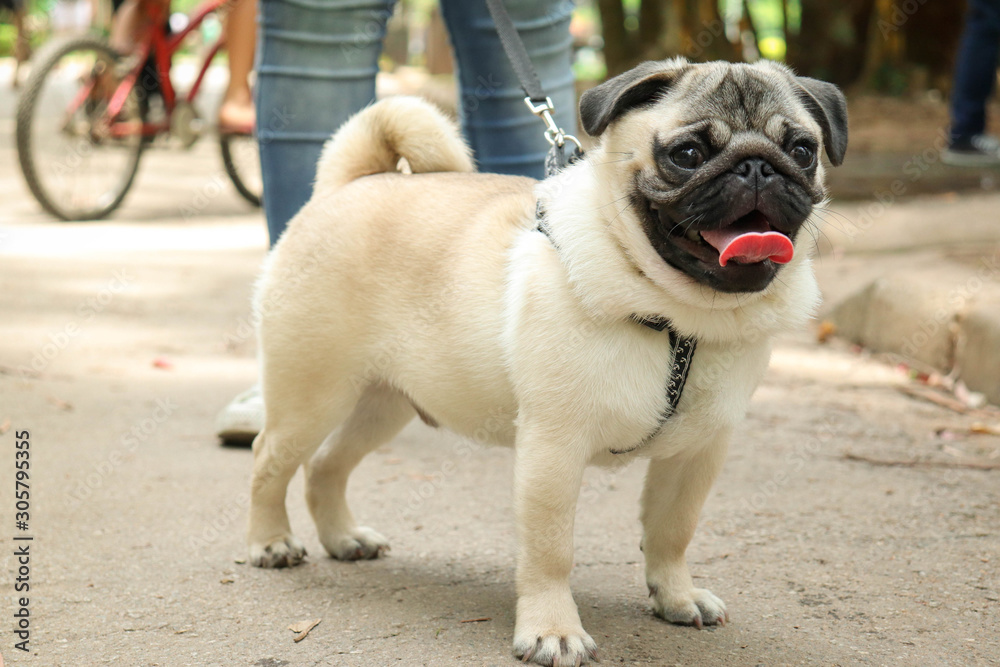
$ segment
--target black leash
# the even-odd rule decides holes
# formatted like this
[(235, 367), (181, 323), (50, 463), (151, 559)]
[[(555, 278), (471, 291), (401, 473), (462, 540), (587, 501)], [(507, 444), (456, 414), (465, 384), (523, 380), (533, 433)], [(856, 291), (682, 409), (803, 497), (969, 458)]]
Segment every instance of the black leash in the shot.
[[(526, 96), (524, 101), (529, 110), (543, 121), (546, 127), (544, 136), (550, 145), (545, 161), (545, 177), (553, 176), (583, 157), (582, 145), (576, 137), (567, 133), (555, 123), (553, 116), (555, 110), (551, 99), (546, 96), (522, 40), (501, 0), (485, 0), (493, 20), (502, 46)], [(655, 429), (635, 446), (626, 449), (610, 451), (615, 454), (628, 453), (641, 447), (657, 436), (671, 416), (676, 412), (686, 383), (697, 342), (695, 338), (682, 336), (675, 332), (666, 318), (646, 318), (632, 314), (631, 319), (637, 323), (659, 332), (667, 328), (670, 341), (672, 363), (665, 390), (667, 402)], [(540, 203), (536, 207), (537, 230), (546, 236), (558, 252), (558, 248), (545, 221), (545, 212)], [(567, 155), (566, 148), (567, 143), (573, 144), (573, 151)]]
[[(545, 94), (522, 40), (501, 0), (486, 0), (487, 7), (493, 19), (502, 46), (526, 96), (524, 101), (529, 110), (543, 121), (546, 127), (545, 136), (551, 147), (546, 157), (545, 164), (546, 176), (551, 176), (583, 156), (582, 146), (577, 138), (558, 127), (553, 117), (554, 107), (552, 100)], [(573, 151), (567, 156), (566, 152), (566, 142), (574, 145)]]

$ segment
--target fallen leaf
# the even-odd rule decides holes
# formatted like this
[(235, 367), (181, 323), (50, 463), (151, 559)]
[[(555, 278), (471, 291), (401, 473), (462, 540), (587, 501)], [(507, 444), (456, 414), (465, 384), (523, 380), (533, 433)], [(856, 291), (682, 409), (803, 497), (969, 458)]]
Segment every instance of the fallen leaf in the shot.
[(298, 633), (293, 640), (297, 643), (306, 638), (310, 631), (320, 623), (322, 619), (314, 619), (312, 620), (306, 620), (295, 623), (288, 626), (288, 629), (294, 632)]
[(461, 620), (460, 623), (475, 623), (491, 621), (493, 619), (490, 617), (483, 617), (479, 618)]
[(19, 375), (23, 378), (28, 377), (37, 378), (43, 376), (40, 372), (29, 369), (23, 366), (19, 369), (18, 369), (0, 364), (0, 374), (7, 375)]
[(817, 332), (817, 341), (822, 344), (827, 342), (831, 336), (833, 336), (836, 332), (836, 325), (832, 322), (828, 320), (824, 320), (819, 325)]
[(912, 397), (927, 401), (959, 413), (968, 413), (968, 407), (960, 401), (950, 397), (941, 394), (931, 389), (917, 386), (904, 386), (897, 387), (899, 391)]
[(52, 404), (58, 408), (65, 411), (71, 411), (73, 408), (72, 404), (66, 401), (50, 395), (51, 396), (47, 396), (47, 400)]
[[(1000, 435), (1000, 425), (992, 425), (979, 422), (975, 422), (970, 425), (969, 431), (974, 434), (993, 435)], [(1, 435), (4, 431), (0, 430)], [(8, 426), (9, 422), (7, 422)]]
[(231, 584), (235, 582), (235, 579), (228, 577), (221, 579), (220, 582), (222, 584)]
[(240, 557), (242, 558), (238, 558), (234, 559), (234, 563), (239, 564), (245, 564), (246, 562), (246, 558), (244, 557)]
[(942, 451), (947, 454), (956, 458), (963, 458), (966, 453), (957, 448), (949, 445), (945, 445), (942, 447)]
[(974, 409), (983, 407), (987, 402), (985, 395), (981, 393), (970, 391), (965, 384), (960, 380), (955, 384), (954, 391), (955, 397), (968, 407)]
[(947, 389), (949, 386), (949, 380), (944, 376), (936, 372), (931, 372), (929, 373), (920, 373), (918, 379), (924, 384), (931, 387), (943, 388)]
[(914, 459), (907, 460), (889, 459), (882, 459), (845, 452), (842, 456), (843, 460), (863, 462), (878, 466), (901, 467), (934, 467), (989, 470), (1000, 470), (1000, 463), (994, 464), (989, 462), (968, 460), (956, 461), (938, 461)]

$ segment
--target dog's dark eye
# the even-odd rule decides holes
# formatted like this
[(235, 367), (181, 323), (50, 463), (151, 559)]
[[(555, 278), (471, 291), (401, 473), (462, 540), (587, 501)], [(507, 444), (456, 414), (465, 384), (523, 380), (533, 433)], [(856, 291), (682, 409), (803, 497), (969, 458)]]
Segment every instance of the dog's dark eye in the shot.
[(798, 144), (792, 148), (789, 154), (799, 167), (805, 169), (813, 165), (815, 154), (813, 149), (806, 145), (802, 144)]
[(670, 157), (674, 164), (683, 169), (695, 169), (703, 163), (704, 157), (702, 153), (698, 147), (691, 145), (685, 145), (677, 149), (671, 153)]

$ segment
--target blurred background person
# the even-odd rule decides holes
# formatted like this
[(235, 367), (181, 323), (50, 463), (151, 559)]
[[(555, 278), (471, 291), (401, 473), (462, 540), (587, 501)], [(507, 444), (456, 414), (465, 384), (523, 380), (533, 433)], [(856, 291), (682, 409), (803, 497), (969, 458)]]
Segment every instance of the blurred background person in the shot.
[[(218, 111), (218, 128), (221, 133), (237, 133), (248, 134), (253, 131), (255, 116), (249, 78), (253, 67), (256, 44), (256, 0), (233, 0), (222, 6), (225, 41), (228, 59), (229, 81)], [(158, 16), (169, 33), (170, 0), (112, 0), (114, 9), (109, 38), (111, 46), (120, 53), (133, 53)], [(146, 67), (155, 82), (157, 76), (156, 69), (151, 63)]]
[(220, 132), (249, 133), (253, 131), (255, 122), (255, 112), (249, 78), (253, 68), (256, 46), (257, 16), (257, 0), (231, 0), (224, 22), (225, 38), (228, 57), (229, 81), (218, 114), (218, 126)]
[(948, 148), (941, 157), (945, 163), (957, 166), (987, 166), (1000, 164), (1000, 140), (995, 136), (986, 133), (986, 104), (996, 85), (998, 58), (1000, 54), (1000, 0), (969, 0), (966, 21), (956, 64), (950, 105), (951, 123)]

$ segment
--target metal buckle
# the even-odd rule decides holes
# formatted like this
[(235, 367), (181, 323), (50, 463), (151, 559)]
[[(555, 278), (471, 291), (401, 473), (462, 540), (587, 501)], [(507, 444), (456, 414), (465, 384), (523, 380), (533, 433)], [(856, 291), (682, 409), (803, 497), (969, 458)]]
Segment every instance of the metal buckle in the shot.
[(566, 133), (560, 128), (556, 124), (552, 116), (555, 110), (551, 98), (547, 97), (544, 103), (535, 104), (530, 97), (526, 97), (524, 101), (529, 110), (535, 115), (539, 117), (545, 124), (546, 128), (544, 135), (549, 144), (562, 148), (567, 140), (576, 145), (578, 151), (582, 152), (583, 148), (579, 140), (574, 136)]

